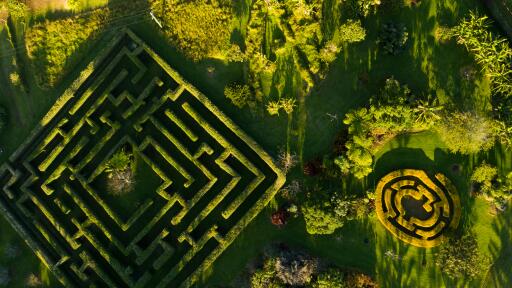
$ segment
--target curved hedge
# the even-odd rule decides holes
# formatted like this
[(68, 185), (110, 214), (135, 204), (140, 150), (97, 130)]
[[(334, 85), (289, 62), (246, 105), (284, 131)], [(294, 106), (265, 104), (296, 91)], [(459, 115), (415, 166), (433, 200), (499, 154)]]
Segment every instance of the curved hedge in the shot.
[[(381, 178), (376, 188), (376, 209), (379, 220), (392, 234), (401, 240), (418, 247), (433, 247), (441, 244), (444, 239), (443, 234), (449, 229), (455, 229), (458, 225), (460, 218), (461, 208), (459, 196), (454, 186), (447, 177), (439, 173), (432, 179), (424, 170), (404, 169), (392, 172)], [(411, 197), (418, 201), (424, 201), (420, 209), (424, 217), (417, 217), (403, 205), (403, 197)]]

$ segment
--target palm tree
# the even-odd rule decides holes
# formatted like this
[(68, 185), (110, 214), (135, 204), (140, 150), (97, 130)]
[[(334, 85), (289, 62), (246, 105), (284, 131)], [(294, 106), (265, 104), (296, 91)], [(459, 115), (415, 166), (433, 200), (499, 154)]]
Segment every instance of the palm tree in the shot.
[(439, 112), (445, 108), (441, 105), (437, 105), (437, 101), (423, 100), (418, 100), (419, 103), (417, 107), (413, 109), (414, 113), (417, 114), (416, 122), (427, 125), (432, 124), (432, 123), (441, 119)]

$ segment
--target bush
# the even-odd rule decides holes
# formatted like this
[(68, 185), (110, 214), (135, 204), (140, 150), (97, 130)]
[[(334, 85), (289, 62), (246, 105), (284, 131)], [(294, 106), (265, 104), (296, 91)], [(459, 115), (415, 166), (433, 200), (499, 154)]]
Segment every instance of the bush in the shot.
[(332, 234), (336, 229), (341, 228), (344, 224), (344, 222), (340, 220), (334, 212), (334, 208), (329, 201), (313, 200), (310, 199), (302, 206), (301, 211), (303, 213), (304, 219), (306, 223), (306, 229), (309, 234)]
[(276, 259), (275, 263), (276, 277), (284, 284), (292, 286), (292, 287), (303, 286), (310, 283), (317, 268), (317, 261), (314, 259), (304, 254), (290, 251), (285, 251)]
[(378, 6), (381, 4), (381, 0), (349, 0), (348, 3), (349, 4), (353, 14), (356, 16), (362, 17), (366, 17), (372, 14), (376, 11)]
[(467, 233), (459, 238), (450, 238), (448, 242), (444, 244), (436, 255), (436, 265), (440, 267), (440, 269), (450, 277), (454, 279), (464, 277), (474, 278), (482, 273), (487, 267), (489, 260), (481, 255), (479, 250), (477, 241), (474, 235), (469, 233)]
[(108, 179), (107, 184), (109, 190), (112, 194), (119, 195), (124, 194), (133, 190), (134, 188), (134, 173), (132, 168), (133, 156), (132, 154), (127, 152), (123, 149), (114, 154), (107, 164), (105, 171), (108, 175)]
[(276, 277), (275, 264), (276, 260), (271, 258), (265, 260), (264, 264), (262, 269), (256, 270), (251, 277), (250, 281), (251, 285), (251, 288), (284, 288), (284, 284), (283, 286)]
[(311, 288), (338, 288), (353, 287), (351, 286), (347, 286), (345, 282), (343, 273), (340, 271), (336, 269), (330, 269), (330, 270), (319, 275), (318, 276), (315, 282), (311, 286)]
[(254, 99), (248, 85), (245, 85), (236, 84), (229, 86), (225, 87), (224, 92), (225, 97), (231, 100), (231, 101), (236, 107), (241, 108), (245, 107), (247, 105), (251, 106), (252, 103), (253, 105)]
[(404, 24), (398, 23), (387, 23), (383, 25), (380, 33), (378, 41), (385, 54), (395, 55), (399, 54), (405, 49), (408, 38), (408, 34), (407, 29)]
[(492, 189), (492, 182), (496, 179), (498, 175), (498, 171), (497, 168), (490, 165), (484, 162), (474, 170), (470, 180), (481, 185), (480, 189), (484, 194)]
[(510, 65), (512, 58), (512, 47), (506, 39), (500, 36), (494, 35), (491, 31), (491, 23), (487, 16), (481, 16), (477, 13), (471, 12), (469, 16), (450, 30), (451, 35), (456, 38), (457, 43), (464, 45), (469, 52), (473, 55), (476, 61), (480, 64), (491, 81), (491, 88), (494, 93), (508, 97), (512, 96), (512, 77)]
[(447, 146), (450, 151), (454, 153), (469, 154), (477, 153), (481, 151), (489, 150), (494, 144), (496, 140), (497, 130), (496, 122), (483, 116), (468, 112), (453, 112), (451, 113), (445, 113), (442, 118), (436, 126), (436, 130), (440, 137)]

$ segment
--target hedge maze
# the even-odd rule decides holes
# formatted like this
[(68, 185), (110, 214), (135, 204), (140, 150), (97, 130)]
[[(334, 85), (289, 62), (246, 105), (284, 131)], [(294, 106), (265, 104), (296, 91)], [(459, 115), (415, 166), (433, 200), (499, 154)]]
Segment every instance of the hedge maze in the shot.
[(443, 239), (443, 233), (448, 229), (453, 229), (457, 227), (460, 219), (460, 200), (454, 185), (442, 174), (436, 174), (434, 178), (430, 178), (423, 170), (403, 169), (389, 173), (380, 180), (376, 188), (376, 207), (379, 220), (391, 233), (403, 241), (418, 247), (433, 247), (442, 243)]
[[(4, 215), (66, 287), (190, 287), (197, 279), (271, 199), (286, 179), (266, 153), (226, 117), (202, 94), (184, 80), (134, 34), (127, 30), (111, 43), (65, 92), (27, 140), (0, 169), (0, 207)], [(105, 188), (97, 180), (104, 171), (107, 161), (118, 148), (128, 143), (161, 180), (160, 186), (130, 215), (121, 215), (104, 202)]]

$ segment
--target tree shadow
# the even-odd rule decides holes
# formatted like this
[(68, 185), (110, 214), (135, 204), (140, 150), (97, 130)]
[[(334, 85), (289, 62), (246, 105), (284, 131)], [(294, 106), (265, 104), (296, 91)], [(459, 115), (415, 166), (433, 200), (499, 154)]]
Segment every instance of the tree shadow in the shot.
[[(452, 287), (466, 287), (472, 281), (469, 279), (451, 279), (442, 273), (442, 269), (435, 265), (435, 254), (438, 248), (418, 248), (402, 242), (387, 231), (383, 231), (380, 235), (377, 253), (377, 273), (380, 277), (380, 283), (385, 287), (439, 287), (443, 286)], [(435, 148), (433, 159), (425, 154), (424, 150), (420, 148), (410, 148), (404, 147), (411, 141), (406, 137), (396, 145), (400, 146), (385, 153), (376, 161), (374, 172), (368, 177), (370, 183), (375, 183), (386, 174), (399, 169), (417, 169), (426, 171), (431, 177), (436, 173), (441, 173), (447, 176), (457, 188), (461, 201), (461, 220), (457, 230), (462, 230), (466, 223), (470, 223), (470, 216), (475, 199), (469, 195), (468, 178), (473, 168), (470, 164), (469, 157), (448, 153), (442, 149)], [(386, 251), (391, 251), (404, 258), (400, 260), (385, 255)], [(422, 283), (426, 276), (430, 283)], [(461, 168), (453, 169), (454, 165), (461, 166)], [(384, 230), (383, 226), (376, 229)]]
[(485, 280), (488, 284), (492, 283), (491, 287), (510, 287), (511, 283), (512, 275), (512, 234), (510, 230), (512, 226), (512, 209), (509, 207), (503, 215), (499, 215), (492, 224), (492, 228), (499, 238), (499, 241), (492, 239), (488, 247), (492, 258), (495, 259)]

